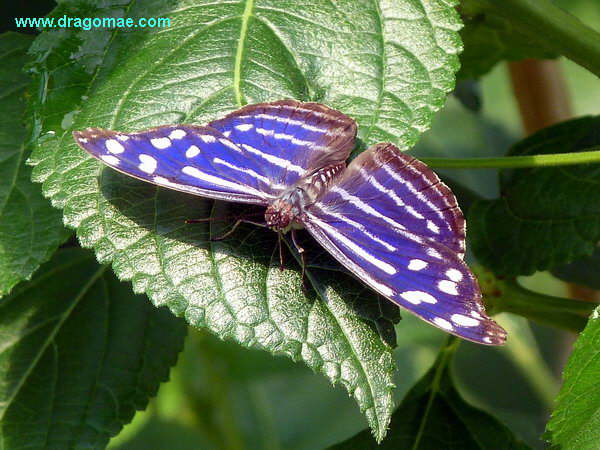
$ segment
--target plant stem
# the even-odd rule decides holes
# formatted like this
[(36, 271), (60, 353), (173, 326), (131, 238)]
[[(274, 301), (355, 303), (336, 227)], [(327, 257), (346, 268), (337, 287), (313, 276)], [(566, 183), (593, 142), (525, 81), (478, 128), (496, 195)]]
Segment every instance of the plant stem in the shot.
[(515, 317), (505, 316), (501, 323), (508, 333), (509, 339), (506, 346), (502, 349), (525, 376), (530, 386), (544, 403), (547, 410), (552, 410), (555, 397), (559, 389), (558, 383), (543, 357), (527, 323)]
[(600, 33), (582, 23), (579, 19), (558, 7), (550, 0), (480, 0), (480, 4), (490, 11), (502, 16), (551, 50), (563, 55), (600, 77)]
[(421, 158), (422, 161), (432, 168), (455, 168), (459, 169), (468, 168), (476, 169), (495, 168), (525, 168), (559, 166), (592, 163), (600, 163), (600, 150), (593, 150), (583, 152), (517, 156), (513, 156), (489, 158)]
[(551, 60), (527, 59), (515, 62), (508, 62), (509, 69), (514, 95), (518, 103), (521, 117), (526, 134), (529, 135), (539, 130), (559, 122), (567, 120), (572, 116), (568, 89), (561, 70), (561, 61)]
[(514, 280), (502, 281), (501, 290), (502, 294), (500, 298), (494, 302), (494, 312), (510, 312), (542, 324), (553, 326), (575, 332), (581, 331), (585, 326), (589, 315), (597, 305), (596, 303), (565, 298), (550, 296), (531, 291), (521, 286)]

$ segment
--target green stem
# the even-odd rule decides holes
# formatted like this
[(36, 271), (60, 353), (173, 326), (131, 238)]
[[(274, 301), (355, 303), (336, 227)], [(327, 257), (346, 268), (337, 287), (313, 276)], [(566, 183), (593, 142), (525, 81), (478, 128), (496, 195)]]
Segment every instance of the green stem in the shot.
[(422, 161), (432, 168), (471, 168), (475, 169), (494, 168), (520, 168), (543, 167), (593, 163), (600, 163), (600, 150), (579, 152), (551, 154), (531, 155), (498, 157), (494, 158), (421, 158)]
[(424, 411), (421, 417), (419, 428), (416, 434), (412, 450), (418, 449), (420, 445), (421, 439), (424, 434), (425, 426), (427, 423), (429, 414), (433, 405), (435, 398), (439, 392), (442, 376), (453, 358), (460, 343), (460, 340), (454, 336), (449, 335), (439, 353), (436, 362), (434, 363), (435, 369), (435, 373), (431, 383), (430, 391), (427, 403)]
[(576, 332), (582, 331), (587, 322), (587, 318), (596, 305), (595, 303), (565, 298), (550, 296), (531, 291), (521, 286), (514, 280), (503, 281), (501, 288), (502, 296), (493, 303), (494, 312), (508, 312), (516, 314), (536, 322)]
[(600, 33), (582, 23), (579, 19), (558, 7), (550, 0), (481, 0), (479, 3), (491, 12), (502, 16), (550, 50), (563, 55), (600, 77)]

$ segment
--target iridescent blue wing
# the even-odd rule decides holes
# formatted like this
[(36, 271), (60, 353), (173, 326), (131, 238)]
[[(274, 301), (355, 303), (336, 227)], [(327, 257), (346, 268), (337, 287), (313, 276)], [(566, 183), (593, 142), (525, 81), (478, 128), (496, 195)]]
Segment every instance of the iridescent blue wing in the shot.
[(325, 165), (344, 162), (353, 147), (356, 131), (356, 122), (339, 112), (320, 104), (286, 100), (248, 106), (204, 127), (191, 125), (163, 126), (135, 133), (123, 133), (95, 128), (73, 133), (77, 144), (92, 155), (117, 170), (139, 179), (170, 188), (210, 198), (267, 205), (276, 197), (299, 180)]
[(228, 115), (224, 118), (208, 124), (221, 132), (259, 162), (264, 161), (269, 163), (262, 174), (280, 184), (290, 186), (295, 184), (300, 178), (308, 176), (320, 168), (345, 162), (355, 145), (356, 127), (355, 121), (338, 111), (318, 103), (304, 103), (293, 100), (283, 100), (275, 102), (249, 105)]
[(188, 125), (158, 127), (135, 133), (123, 133), (95, 128), (91, 128), (73, 133), (76, 143), (93, 156), (113, 168), (130, 176), (165, 187), (205, 197), (231, 201), (266, 205), (287, 187), (274, 181), (266, 175), (272, 168), (273, 164), (256, 158), (241, 148), (214, 128)]
[(358, 156), (339, 177), (335, 178), (306, 211), (301, 220), (312, 235), (346, 267), (376, 291), (435, 326), (466, 339), (489, 345), (503, 344), (507, 333), (485, 314), (477, 281), (463, 260), (465, 231), (464, 219), (453, 194), (425, 164), (403, 153), (391, 144), (377, 144)]

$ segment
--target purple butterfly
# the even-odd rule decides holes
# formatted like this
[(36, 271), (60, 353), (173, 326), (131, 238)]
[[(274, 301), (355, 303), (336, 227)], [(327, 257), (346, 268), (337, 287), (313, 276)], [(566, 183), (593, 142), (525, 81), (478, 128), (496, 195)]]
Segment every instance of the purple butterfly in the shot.
[(185, 125), (167, 125), (135, 133), (123, 133), (95, 128), (72, 133), (78, 145), (111, 167), (136, 178), (158, 185), (208, 198), (266, 206), (265, 224), (277, 232), (293, 231), (303, 227), (344, 266), (377, 292), (435, 326), (463, 338), (482, 344), (499, 345), (505, 342), (506, 332), (485, 314), (477, 281), (463, 260), (465, 245), (465, 220), (450, 189), (423, 163), (405, 154), (391, 144), (377, 144), (364, 151), (347, 166), (345, 162), (355, 144), (356, 122), (344, 114), (320, 104), (285, 100), (247, 106), (205, 126)]

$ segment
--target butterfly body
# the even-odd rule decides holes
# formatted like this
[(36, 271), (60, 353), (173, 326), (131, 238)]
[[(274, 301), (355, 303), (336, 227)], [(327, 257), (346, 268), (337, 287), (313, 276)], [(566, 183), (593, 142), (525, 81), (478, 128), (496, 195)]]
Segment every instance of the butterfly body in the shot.
[(273, 201), (267, 208), (265, 214), (265, 219), (266, 225), (276, 231), (288, 232), (292, 227), (298, 229), (304, 228), (303, 220), (306, 207), (310, 206), (327, 188), (329, 184), (346, 166), (345, 164), (338, 164), (320, 169), (310, 176), (302, 179), (294, 186)]
[(377, 144), (364, 151), (346, 166), (346, 161), (355, 145), (356, 122), (342, 113), (320, 104), (283, 100), (247, 106), (205, 126), (187, 125), (169, 125), (133, 133), (125, 133), (95, 128), (73, 133), (75, 140), (80, 147), (109, 166), (130, 176), (161, 186), (208, 198), (265, 206), (265, 223), (276, 232), (285, 232), (297, 228), (304, 228), (347, 269), (377, 292), (438, 328), (475, 342), (490, 345), (499, 345), (505, 342), (506, 332), (485, 314), (477, 281), (463, 260), (465, 248), (465, 220), (450, 189), (423, 163), (402, 152), (391, 144)]

